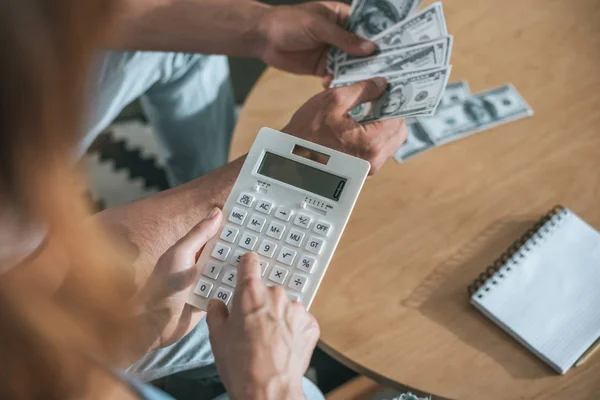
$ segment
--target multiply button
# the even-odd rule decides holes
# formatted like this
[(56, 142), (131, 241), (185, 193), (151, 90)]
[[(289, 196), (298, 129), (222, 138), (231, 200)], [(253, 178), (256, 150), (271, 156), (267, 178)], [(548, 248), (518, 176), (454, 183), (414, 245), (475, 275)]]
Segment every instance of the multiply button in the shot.
[(294, 224), (303, 228), (308, 229), (312, 221), (311, 217), (304, 214), (299, 214), (295, 217), (294, 222)]
[(244, 222), (247, 215), (247, 212), (237, 207), (233, 207), (232, 211), (229, 217), (229, 221), (239, 225), (243, 225)]
[(305, 249), (310, 252), (318, 255), (321, 251), (324, 244), (324, 240), (313, 236), (310, 236), (306, 244)]
[(320, 234), (324, 236), (328, 235), (331, 228), (331, 224), (322, 221), (318, 221), (315, 225), (313, 229), (314, 232)]
[(255, 199), (253, 195), (246, 193), (241, 193), (237, 199), (237, 203), (246, 207), (251, 207)]
[(268, 278), (272, 281), (281, 284), (283, 284), (288, 273), (288, 271), (287, 270), (283, 268), (278, 266), (274, 266), (271, 271)]

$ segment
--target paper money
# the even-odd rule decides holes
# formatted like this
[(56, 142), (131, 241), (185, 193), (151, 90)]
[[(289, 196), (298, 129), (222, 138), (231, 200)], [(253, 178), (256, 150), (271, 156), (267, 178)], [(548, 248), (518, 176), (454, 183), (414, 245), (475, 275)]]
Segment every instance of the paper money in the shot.
[(462, 103), (471, 96), (471, 93), (467, 82), (465, 81), (456, 82), (448, 83), (440, 101), (438, 108), (442, 108), (458, 103)]
[(434, 117), (417, 118), (420, 124), (427, 134), (436, 145), (444, 144), (487, 129), (518, 119), (533, 115), (533, 111), (512, 85), (505, 85), (498, 88), (477, 94), (462, 102), (439, 109)]
[[(350, 16), (346, 25), (347, 30), (356, 34), (361, 37), (368, 39), (379, 34), (388, 28), (402, 21), (413, 14), (422, 4), (423, 0), (357, 0), (352, 2)], [(328, 72), (333, 73), (335, 69), (336, 60), (342, 52), (337, 48), (332, 48), (328, 55)]]
[(362, 104), (353, 109), (350, 114), (354, 119), (363, 123), (392, 118), (397, 118), (413, 114), (430, 115), (435, 111), (447, 82), (451, 67), (446, 67), (440, 69), (412, 75), (407, 75), (394, 79), (390, 79), (384, 93), (375, 101)]
[(408, 132), (407, 140), (394, 155), (394, 157), (398, 162), (402, 162), (435, 146), (433, 142), (418, 122), (407, 124)]
[(334, 75), (336, 79), (340, 79), (345, 80), (354, 77), (369, 76), (380, 73), (386, 74), (397, 73), (420, 69), (419, 70), (440, 68), (447, 65), (452, 44), (452, 37), (448, 36), (429, 42), (415, 46), (405, 47), (382, 54), (378, 56), (349, 61), (338, 64)]

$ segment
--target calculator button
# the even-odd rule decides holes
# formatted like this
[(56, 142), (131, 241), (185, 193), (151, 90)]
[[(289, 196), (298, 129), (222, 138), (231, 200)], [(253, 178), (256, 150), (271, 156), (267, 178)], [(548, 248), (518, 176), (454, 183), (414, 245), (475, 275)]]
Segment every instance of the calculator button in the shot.
[(243, 192), (238, 196), (237, 203), (246, 207), (251, 207), (255, 199), (255, 197), (251, 194)]
[(229, 216), (229, 221), (239, 225), (243, 225), (247, 215), (247, 211), (237, 207), (233, 207), (233, 209), (230, 215)]
[(288, 271), (284, 268), (278, 266), (274, 266), (269, 275), (268, 279), (274, 282), (281, 284), (283, 284), (288, 273)]
[(233, 269), (231, 269), (224, 272), (221, 282), (229, 286), (234, 287), (235, 287), (236, 283), (236, 280), (237, 270)]
[(236, 266), (240, 263), (242, 256), (246, 253), (243, 251), (236, 250), (238, 251), (235, 251), (233, 256), (230, 262), (232, 265)]
[(240, 247), (247, 249), (251, 251), (253, 250), (258, 240), (258, 237), (247, 232), (244, 232), (240, 241), (239, 244)]
[(262, 200), (258, 201), (256, 206), (255, 208), (256, 210), (265, 214), (270, 214), (271, 211), (273, 207), (273, 203), (267, 200)]
[(277, 258), (277, 261), (287, 265), (291, 265), (293, 262), (297, 253), (295, 251), (288, 248), (284, 247), (280, 252)]
[(261, 276), (264, 276), (269, 266), (269, 262), (262, 260), (260, 260), (259, 265), (260, 263), (261, 271)]
[(231, 298), (232, 294), (232, 292), (231, 291), (225, 288), (221, 287), (219, 287), (215, 292), (214, 296), (212, 297), (223, 301), (227, 306)]
[(306, 276), (299, 274), (294, 273), (296, 274), (293, 274), (288, 284), (288, 287), (296, 291), (301, 292), (302, 292), (307, 285), (308, 279)]
[(305, 255), (301, 256), (297, 264), (298, 269), (307, 273), (311, 273), (313, 270), (316, 264), (316, 262), (315, 258)]
[(234, 243), (238, 235), (239, 231), (238, 229), (228, 225), (226, 225), (223, 230), (220, 237), (223, 240), (230, 243)]
[(305, 235), (303, 232), (293, 229), (292, 228), (286, 238), (285, 242), (296, 247), (300, 247), (300, 246)]
[(214, 248), (211, 254), (212, 257), (217, 259), (221, 261), (226, 261), (227, 258), (231, 250), (231, 248), (221, 243), (217, 243)]
[(283, 224), (273, 221), (272, 221), (267, 229), (266, 234), (268, 236), (276, 239), (279, 240), (281, 239), (285, 230), (285, 226)]
[(277, 208), (277, 209), (274, 216), (279, 219), (287, 222), (288, 221), (290, 220), (292, 213), (292, 211), (288, 208), (281, 206)]
[(196, 285), (195, 290), (194, 288), (194, 293), (204, 298), (208, 298), (211, 291), (213, 287), (213, 284), (208, 282), (201, 279), (200, 279)]
[(294, 219), (294, 225), (301, 227), (305, 229), (308, 229), (313, 219), (309, 216), (304, 214), (298, 214)]
[(331, 229), (331, 224), (327, 223), (323, 221), (318, 221), (315, 225), (313, 229), (313, 232), (320, 234), (327, 237)]
[(203, 275), (216, 280), (222, 268), (221, 264), (210, 263), (205, 266), (203, 271)]
[(295, 294), (287, 293), (287, 296), (290, 301), (294, 301), (298, 302), (300, 301), (300, 297), (299, 296)]
[(323, 247), (325, 242), (323, 239), (312, 236), (310, 236), (306, 244), (305, 249), (310, 252), (318, 255), (321, 251), (322, 247)]
[(266, 223), (266, 219), (257, 215), (252, 215), (248, 222), (247, 227), (252, 230), (261, 233)]
[(277, 247), (278, 246), (274, 243), (266, 239), (263, 239), (260, 244), (258, 250), (258, 254), (262, 255), (268, 258), (272, 258)]

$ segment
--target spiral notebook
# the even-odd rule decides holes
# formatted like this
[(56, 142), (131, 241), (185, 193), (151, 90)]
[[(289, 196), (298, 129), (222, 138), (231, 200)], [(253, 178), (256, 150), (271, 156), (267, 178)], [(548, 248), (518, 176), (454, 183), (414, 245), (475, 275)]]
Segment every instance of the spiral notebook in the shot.
[(515, 242), (468, 287), (472, 304), (495, 323), (558, 372), (564, 374), (600, 336), (600, 233), (569, 210), (561, 206), (557, 206)]

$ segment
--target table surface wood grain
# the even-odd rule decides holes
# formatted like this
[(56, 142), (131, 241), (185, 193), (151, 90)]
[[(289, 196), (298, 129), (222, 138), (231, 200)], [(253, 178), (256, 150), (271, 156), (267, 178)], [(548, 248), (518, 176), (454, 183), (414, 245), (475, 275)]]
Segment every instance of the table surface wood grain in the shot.
[[(340, 361), (381, 382), (454, 399), (539, 399), (554, 398), (587, 399), (600, 397), (600, 355), (560, 377), (473, 308), (468, 301), (466, 286), (501, 252), (556, 203), (567, 206), (592, 225), (600, 230), (600, 0), (472, 0), (443, 2), (449, 31), (454, 37), (452, 81), (467, 80), (473, 93), (512, 82), (536, 112), (534, 117), (505, 125), (426, 152), (400, 165), (391, 160), (366, 183), (311, 310), (320, 323), (322, 333), (320, 346)], [(232, 158), (247, 152), (261, 126), (281, 129), (300, 105), (323, 88), (318, 78), (297, 76), (270, 69), (257, 82), (240, 115), (232, 146)]]

